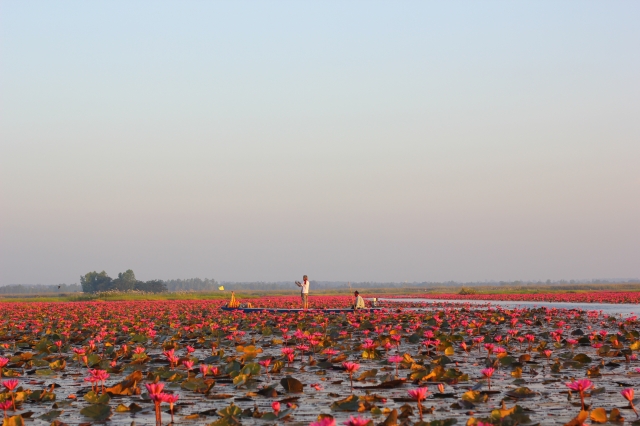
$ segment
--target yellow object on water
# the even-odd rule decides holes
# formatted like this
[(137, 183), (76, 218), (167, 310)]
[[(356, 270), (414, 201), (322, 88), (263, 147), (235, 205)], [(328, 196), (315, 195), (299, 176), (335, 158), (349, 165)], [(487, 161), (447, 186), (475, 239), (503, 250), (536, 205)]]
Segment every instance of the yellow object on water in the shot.
[(240, 302), (236, 300), (234, 293), (232, 292), (231, 296), (231, 300), (229, 302), (227, 306), (231, 308), (237, 308), (240, 304)]
[(219, 286), (219, 288), (217, 288), (221, 291), (224, 291), (224, 286)]

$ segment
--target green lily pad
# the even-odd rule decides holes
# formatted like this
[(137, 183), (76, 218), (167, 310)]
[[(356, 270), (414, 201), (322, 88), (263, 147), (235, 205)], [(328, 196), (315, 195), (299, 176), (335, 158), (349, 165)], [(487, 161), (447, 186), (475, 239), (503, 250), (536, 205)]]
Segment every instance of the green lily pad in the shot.
[(578, 354), (573, 357), (573, 360), (582, 363), (588, 363), (592, 362), (592, 360), (588, 355), (584, 354), (580, 353), (582, 354)]
[(40, 419), (47, 421), (52, 421), (56, 418), (60, 416), (63, 412), (62, 410), (52, 410), (48, 412), (37, 417)]
[(255, 363), (249, 363), (244, 366), (241, 370), (241, 374), (248, 375), (259, 375), (261, 370), (261, 366), (259, 364)]
[(517, 361), (512, 357), (510, 356), (505, 356), (501, 358), (499, 358), (500, 365), (507, 366), (512, 364)]
[(361, 405), (358, 397), (354, 395), (350, 395), (350, 396), (342, 400), (336, 401), (330, 405), (331, 410), (336, 411), (358, 411)]
[(232, 402), (229, 406), (217, 411), (217, 414), (221, 416), (222, 417), (239, 417), (242, 413), (242, 409), (234, 404)]
[(94, 391), (88, 391), (83, 397), (86, 401), (92, 404), (108, 404), (110, 400), (110, 396), (106, 393), (105, 393), (101, 395), (96, 394)]
[(84, 416), (92, 419), (96, 421), (102, 421), (108, 419), (112, 414), (110, 406), (105, 404), (93, 404), (86, 407), (81, 410), (80, 414)]
[(360, 376), (355, 380), (360, 381), (366, 380), (366, 379), (375, 377), (377, 375), (378, 371), (377, 369), (373, 369), (372, 370), (364, 371), (362, 374), (361, 372)]
[(509, 391), (506, 392), (507, 395), (513, 398), (528, 398), (532, 397), (536, 395), (536, 392), (533, 391), (527, 387), (520, 387), (516, 389)]

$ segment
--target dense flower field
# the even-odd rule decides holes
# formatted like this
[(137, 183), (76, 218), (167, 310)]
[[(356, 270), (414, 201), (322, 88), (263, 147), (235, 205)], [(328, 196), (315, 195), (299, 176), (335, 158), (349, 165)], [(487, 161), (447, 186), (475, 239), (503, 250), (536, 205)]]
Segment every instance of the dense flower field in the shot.
[(593, 292), (571, 293), (543, 293), (521, 294), (458, 294), (436, 293), (416, 294), (400, 296), (393, 296), (381, 295), (378, 297), (393, 298), (406, 298), (408, 297), (415, 298), (458, 300), (508, 301), (512, 302), (523, 301), (548, 302), (587, 303), (612, 303), (616, 304), (625, 303), (636, 304), (640, 303), (640, 292), (624, 292), (602, 291), (595, 291)]
[[(377, 312), (351, 312), (329, 315), (317, 310), (295, 313), (246, 313), (220, 311), (221, 301), (180, 301), (75, 302), (71, 303), (3, 303), (0, 319), (0, 366), (3, 380), (0, 386), (0, 405), (7, 425), (18, 425), (31, 418), (38, 424), (73, 424), (103, 422), (114, 424), (159, 424), (180, 423), (224, 425), (252, 424), (353, 425), (482, 425), (620, 423), (625, 417), (629, 423), (637, 419), (633, 388), (640, 382), (636, 352), (640, 349), (637, 317), (609, 316), (598, 311), (541, 308), (531, 309), (509, 309), (441, 304), (411, 309), (409, 305)], [(301, 303), (296, 296), (250, 299), (255, 307), (296, 307)], [(310, 297), (312, 308), (349, 306), (350, 298), (342, 296)]]

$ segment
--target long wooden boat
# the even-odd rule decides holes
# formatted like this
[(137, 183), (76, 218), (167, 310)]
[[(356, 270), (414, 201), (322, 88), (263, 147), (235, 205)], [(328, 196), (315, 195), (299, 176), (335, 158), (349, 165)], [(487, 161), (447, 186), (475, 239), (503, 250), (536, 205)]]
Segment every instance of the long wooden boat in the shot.
[[(304, 312), (304, 309), (296, 308), (289, 309), (285, 308), (264, 308), (256, 307), (248, 308), (232, 307), (224, 306), (220, 308), (225, 311), (240, 311), (249, 313), (252, 312), (262, 312), (285, 313), (291, 313)], [(367, 308), (359, 309), (355, 310), (351, 308), (336, 308), (334, 309), (308, 309), (309, 312), (332, 313), (357, 312), (363, 312), (368, 313), (382, 310), (379, 308)]]

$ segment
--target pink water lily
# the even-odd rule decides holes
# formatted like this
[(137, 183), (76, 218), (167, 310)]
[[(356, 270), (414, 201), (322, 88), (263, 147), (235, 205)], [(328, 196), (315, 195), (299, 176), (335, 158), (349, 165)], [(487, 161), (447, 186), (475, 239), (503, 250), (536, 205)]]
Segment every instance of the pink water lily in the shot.
[(370, 423), (370, 420), (364, 418), (358, 417), (349, 417), (351, 418), (343, 423), (343, 424), (347, 426), (365, 426)]
[(396, 355), (389, 357), (388, 360), (391, 363), (395, 364), (395, 372), (396, 378), (398, 375), (398, 368), (399, 364), (403, 361), (404, 358), (403, 357), (398, 355)]
[(145, 384), (145, 386), (150, 395), (157, 394), (161, 393), (164, 388), (164, 383), (158, 382), (160, 383), (155, 383)]
[(340, 352), (332, 348), (328, 348), (323, 351), (324, 354), (328, 355), (328, 362), (331, 362), (331, 358)]
[(336, 422), (334, 418), (329, 418), (325, 417), (320, 420), (310, 423), (309, 426), (337, 426)]
[(422, 410), (421, 401), (426, 399), (427, 395), (429, 394), (429, 390), (425, 387), (420, 387), (422, 388), (419, 388), (408, 390), (408, 393), (411, 398), (416, 400), (417, 402), (419, 413), (420, 419), (422, 422), (423, 417)]
[(271, 358), (267, 358), (267, 359), (259, 361), (258, 364), (264, 367), (268, 379), (271, 380), (269, 373), (269, 369), (268, 368), (271, 364)]
[(203, 378), (207, 378), (206, 377), (209, 372), (210, 366), (205, 364), (200, 364), (199, 367), (200, 374), (201, 374)]
[(493, 368), (487, 368), (482, 370), (481, 369), (481, 373), (488, 381), (488, 386), (490, 390), (491, 388), (491, 379), (495, 371), (495, 369)]
[(344, 362), (342, 365), (345, 370), (349, 375), (351, 384), (351, 391), (353, 391), (353, 373), (357, 371), (360, 368), (360, 364), (352, 362)]
[[(384, 400), (397, 394), (399, 382), (394, 382), (404, 359), (412, 368), (412, 379), (432, 375), (428, 380), (442, 394), (447, 382), (454, 386), (458, 398), (465, 387), (462, 377), (481, 377), (494, 390), (494, 376), (486, 374), (485, 365), (496, 365), (466, 354), (472, 348), (503, 360), (507, 353), (516, 360), (529, 352), (550, 362), (555, 350), (566, 351), (581, 349), (592, 358), (605, 344), (633, 363), (638, 339), (633, 331), (640, 329), (640, 320), (595, 310), (568, 309), (555, 307), (511, 308), (486, 304), (479, 306), (448, 301), (415, 303), (403, 301), (379, 311), (336, 314), (313, 310), (323, 306), (332, 307), (348, 304), (344, 296), (313, 296), (309, 312), (263, 312), (219, 311), (221, 300), (138, 301), (75, 303), (6, 303), (0, 326), (6, 341), (0, 342), (0, 350), (6, 360), (2, 372), (4, 377), (11, 378), (40, 369), (42, 360), (62, 367), (62, 359), (72, 360), (64, 373), (70, 377), (57, 392), (59, 400), (69, 389), (65, 383), (90, 379), (95, 391), (106, 386), (97, 370), (107, 367), (115, 395), (121, 390), (136, 398), (142, 386), (149, 385), (149, 398), (173, 415), (176, 395), (168, 393), (166, 380), (172, 380), (171, 389), (184, 389), (186, 415), (194, 413), (190, 403), (198, 404), (207, 397), (230, 396), (242, 401), (262, 389), (266, 390), (263, 400), (283, 391), (279, 379), (289, 376), (306, 384), (305, 396), (290, 404), (287, 417), (296, 422), (302, 422), (295, 411), (296, 404), (317, 410), (343, 396), (348, 385), (354, 393), (353, 379), (363, 368), (348, 370), (345, 360), (358, 365), (364, 360), (380, 370), (377, 375), (368, 375), (363, 388), (383, 385), (359, 397), (358, 403), (381, 409), (390, 408)], [(264, 307), (286, 307), (299, 299), (271, 296), (251, 299), (252, 305)], [(46, 395), (54, 389), (41, 391), (43, 378), (29, 375), (19, 383), (37, 387), (24, 394)], [(67, 410), (73, 417), (88, 404), (71, 391), (67, 398), (77, 402)], [(568, 376), (578, 374), (585, 366), (570, 366), (560, 362), (556, 365)], [(44, 397), (37, 400), (29, 399), (29, 410), (49, 410)], [(460, 422), (465, 413), (436, 411), (438, 419), (455, 418)], [(543, 382), (538, 383), (549, 396), (558, 399), (557, 386)], [(613, 370), (600, 379), (605, 387), (623, 373)], [(254, 410), (255, 422), (265, 409), (253, 409), (248, 401), (237, 404), (243, 411)], [(350, 414), (333, 410), (334, 424), (342, 424)], [(198, 368), (200, 379), (184, 378), (186, 369)], [(573, 338), (578, 328), (585, 333), (580, 339), (591, 343), (578, 346)], [(432, 402), (439, 410), (451, 404), (439, 397)], [(536, 408), (536, 399), (519, 401), (526, 409)], [(635, 412), (631, 390), (621, 392)], [(544, 417), (540, 410), (530, 412), (533, 421), (540, 422)], [(13, 391), (18, 410), (22, 401), (17, 386)], [(309, 363), (299, 364), (298, 353), (309, 355)], [(112, 410), (122, 401), (114, 398), (108, 404)], [(582, 388), (582, 405), (589, 391), (589, 386)], [(8, 408), (12, 407), (9, 390), (5, 390)], [(426, 395), (420, 399), (419, 410), (423, 411)], [(235, 380), (241, 370), (247, 381)], [(507, 363), (498, 363), (502, 368), (511, 369)], [(508, 389), (500, 390), (498, 402)], [(349, 382), (339, 380), (349, 373)], [(570, 409), (570, 403), (561, 402), (565, 409)], [(612, 394), (602, 394), (600, 398), (612, 398)], [(267, 384), (277, 374), (277, 382)], [(606, 297), (618, 298), (610, 291)], [(222, 410), (222, 400), (215, 407)], [(616, 402), (605, 400), (612, 407)]]
[(634, 389), (632, 388), (627, 388), (621, 391), (621, 395), (628, 401), (632, 409), (638, 418), (639, 415), (638, 412), (633, 403), (634, 395)]
[(171, 421), (172, 425), (174, 422), (174, 407), (175, 403), (179, 400), (180, 396), (177, 394), (164, 394), (164, 402), (165, 402), (169, 403), (170, 407)]
[(4, 410), (3, 411), (4, 418), (6, 418), (7, 417), (7, 413), (6, 413), (8, 409), (12, 408), (14, 403), (13, 400), (6, 400), (2, 402), (0, 402), (0, 409)]
[(164, 400), (164, 395), (165, 395), (162, 391), (164, 387), (164, 383), (153, 383), (151, 384), (145, 384), (145, 388), (146, 387), (150, 395), (150, 397), (154, 402), (156, 418), (156, 425), (161, 426), (162, 422), (161, 417), (160, 405)]
[(15, 399), (15, 395), (14, 391), (19, 384), (19, 381), (15, 379), (10, 379), (12, 380), (8, 380), (1, 382), (2, 386), (6, 388), (9, 392), (10, 393), (13, 410), (16, 410)]
[(566, 385), (571, 390), (579, 392), (580, 397), (583, 411), (585, 406), (584, 401), (584, 392), (592, 388), (594, 384), (590, 380), (586, 379), (577, 380), (572, 382), (566, 383)]

